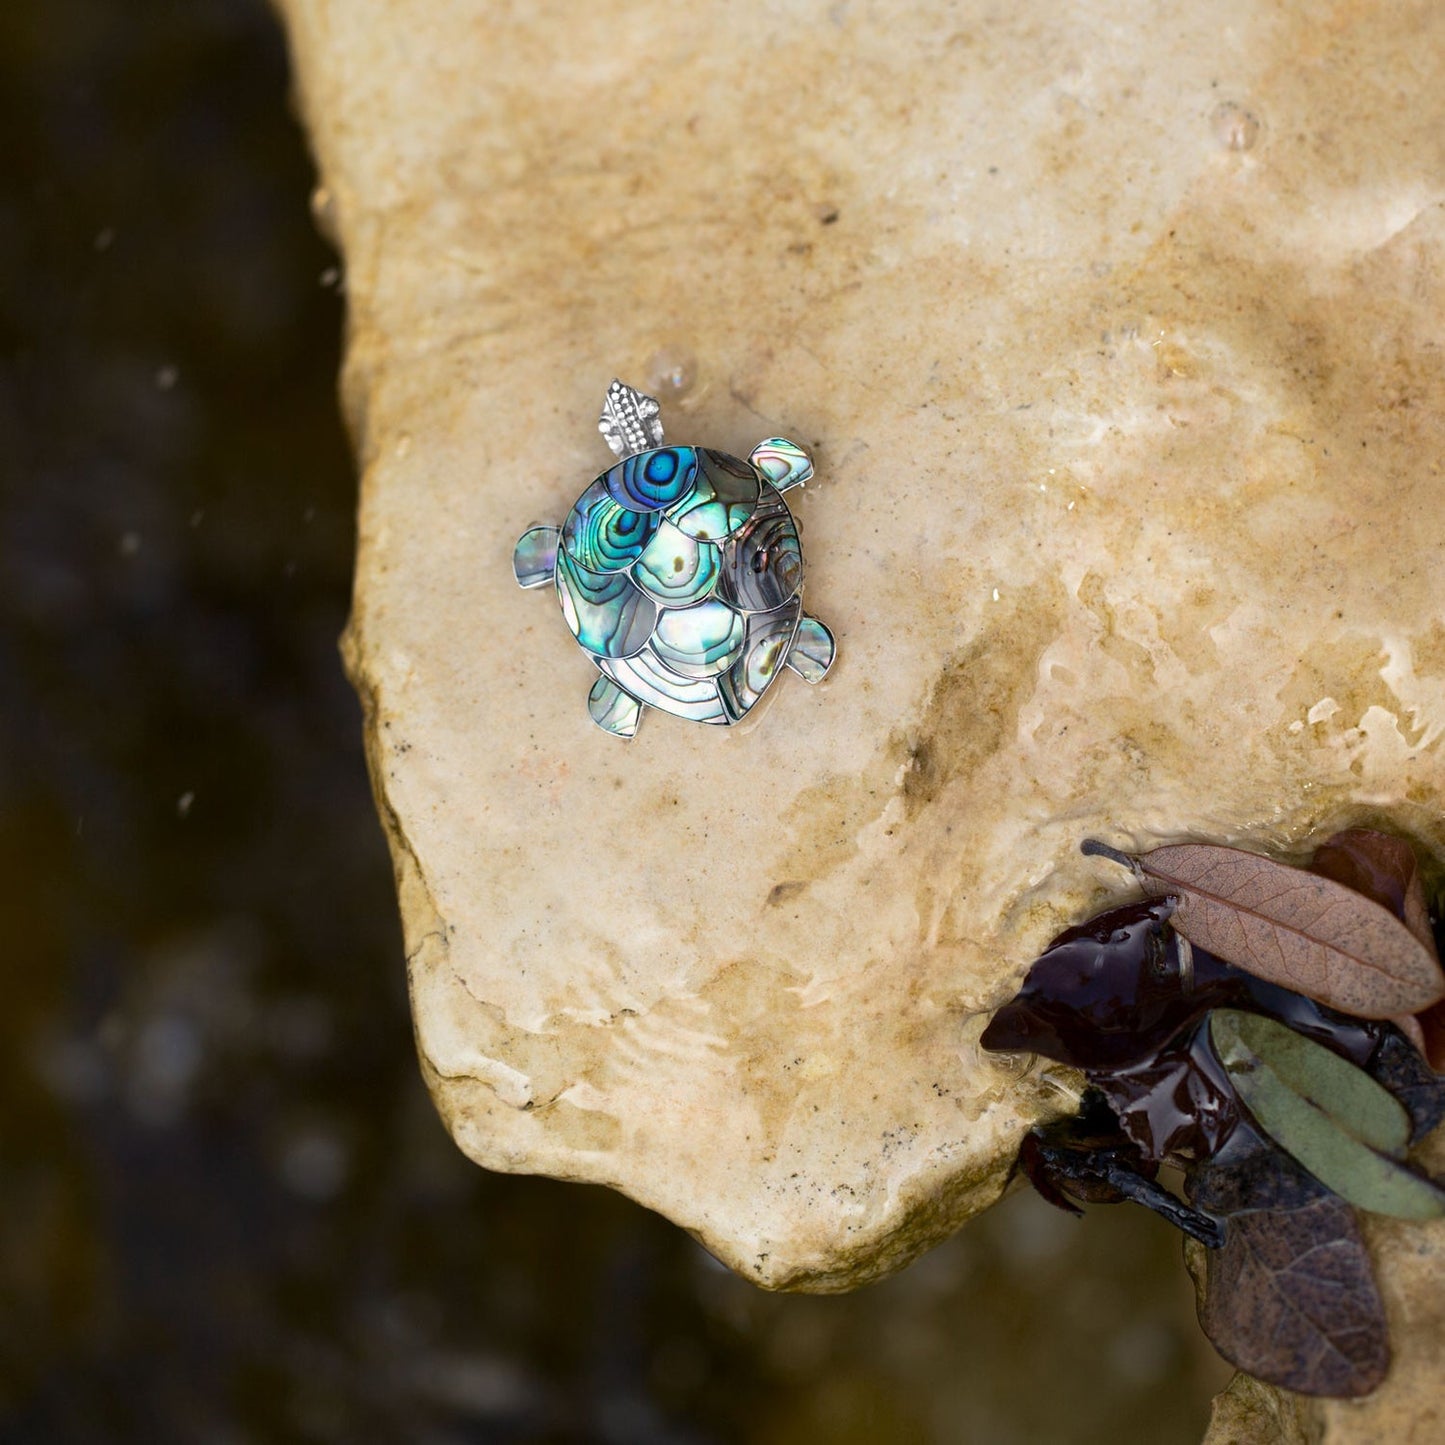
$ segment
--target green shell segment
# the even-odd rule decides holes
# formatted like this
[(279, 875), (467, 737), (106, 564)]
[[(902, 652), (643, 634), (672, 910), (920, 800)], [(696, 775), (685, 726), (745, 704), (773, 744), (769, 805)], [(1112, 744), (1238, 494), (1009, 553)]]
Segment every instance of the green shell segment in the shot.
[(801, 610), (801, 601), (793, 600), (775, 611), (748, 615), (743, 653), (718, 682), (724, 703), (733, 721), (740, 720), (758, 701), (784, 665), (796, 631)]
[(623, 690), (638, 701), (692, 721), (723, 725), (731, 721), (721, 702), (716, 681), (709, 679), (688, 679), (669, 669), (648, 649), (633, 658), (622, 660), (598, 659), (597, 666)]
[(662, 447), (629, 456), (606, 472), (600, 480), (611, 495), (621, 506), (636, 511), (662, 511), (680, 501), (692, 488), (698, 467), (697, 450), (690, 447)]
[(669, 519), (686, 534), (700, 541), (720, 541), (740, 529), (752, 514), (759, 496), (759, 477), (751, 466), (725, 453), (704, 449), (698, 451), (698, 464), (694, 488), (668, 511)]
[(617, 501), (607, 488), (604, 479), (598, 479), (583, 493), (564, 522), (560, 544), (573, 560), (592, 572), (608, 573), (626, 570), (642, 556), (658, 527), (659, 513), (631, 510)]
[(625, 739), (635, 736), (641, 717), (641, 704), (604, 674), (598, 677), (588, 695), (588, 711), (593, 721), (606, 732)]
[(711, 543), (696, 541), (664, 519), (657, 527), (653, 538), (632, 569), (632, 576), (637, 585), (665, 607), (688, 607), (707, 598), (714, 590), (719, 576), (721, 560), (719, 549)]
[(799, 623), (796, 635), (786, 657), (786, 665), (811, 685), (822, 681), (832, 665), (836, 650), (835, 640), (830, 630), (816, 618), (804, 616)]
[(784, 500), (770, 484), (762, 484), (757, 508), (742, 529), (723, 543), (722, 571), (717, 595), (745, 612), (773, 611), (797, 595), (803, 581), (801, 546), (795, 522)]
[(627, 573), (596, 573), (580, 566), (563, 549), (557, 556), (556, 587), (564, 618), (580, 644), (596, 657), (624, 658), (639, 652), (650, 639), (657, 620), (657, 606), (633, 583)]
[(559, 535), (556, 527), (542, 525), (531, 528), (517, 541), (513, 558), (514, 576), (520, 587), (530, 589), (552, 582), (555, 569)]
[(726, 671), (741, 654), (745, 637), (745, 619), (721, 601), (710, 600), (689, 608), (665, 610), (659, 617), (651, 648), (666, 667), (688, 678), (711, 677)]
[(813, 464), (809, 454), (796, 444), (784, 438), (769, 438), (753, 449), (749, 459), (779, 492), (807, 482), (813, 476)]

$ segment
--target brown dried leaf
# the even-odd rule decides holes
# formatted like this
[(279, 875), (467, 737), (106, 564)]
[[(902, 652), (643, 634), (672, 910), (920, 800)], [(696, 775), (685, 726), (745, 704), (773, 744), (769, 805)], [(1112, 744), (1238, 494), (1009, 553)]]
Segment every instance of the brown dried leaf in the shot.
[(1445, 996), (1445, 980), (1435, 955), (1385, 908), (1340, 883), (1236, 848), (1198, 844), (1164, 846), (1135, 858), (1089, 840), (1083, 851), (1108, 856), (1132, 868), (1149, 894), (1178, 899), (1173, 925), (1190, 941), (1240, 968), (1358, 1018), (1382, 1018), (1418, 1012)]
[[(1415, 851), (1404, 840), (1373, 830), (1353, 829), (1334, 835), (1317, 851), (1310, 865), (1311, 870), (1359, 891), (1390, 910), (1439, 958)], [(1392, 1019), (1437, 1072), (1445, 1072), (1445, 1001), (1425, 1011), (1418, 1017), (1403, 1014)]]
[(1208, 1253), (1204, 1291), (1199, 1311), (1201, 1325), (1225, 1359), (1257, 1377), (1304, 1394), (1349, 1397), (1367, 1395), (1384, 1379), (1389, 1363), (1388, 1325), (1366, 1250), (1350, 1205), (1324, 1192), (1304, 1207), (1281, 1210), (1250, 1210), (1230, 1215), (1225, 1247)]
[(1393, 1015), (1390, 1021), (1422, 1056), (1427, 1054), (1428, 1046), (1424, 1030), (1417, 1016), (1410, 1014)]
[(1208, 1251), (1202, 1274), (1197, 1273), (1200, 1323), (1223, 1356), (1252, 1375), (1303, 1394), (1354, 1397), (1370, 1393), (1384, 1377), (1390, 1361), (1388, 1322), (1353, 1210), (1247, 1125), (1239, 1127), (1219, 1154), (1192, 1167), (1188, 1192), (1196, 1207), (1227, 1219), (1227, 1237), (1223, 1249)]
[(1396, 836), (1370, 829), (1351, 829), (1335, 834), (1318, 848), (1310, 864), (1310, 871), (1342, 884), (1380, 904), (1403, 921), (1412, 933), (1439, 961), (1416, 853), (1408, 842)]

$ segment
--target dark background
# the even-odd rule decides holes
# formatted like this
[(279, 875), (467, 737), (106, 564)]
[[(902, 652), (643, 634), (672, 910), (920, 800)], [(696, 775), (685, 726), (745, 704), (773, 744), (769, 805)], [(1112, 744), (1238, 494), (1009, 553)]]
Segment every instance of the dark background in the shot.
[(0, 6), (0, 909), (6, 930), (0, 1054), (0, 1442), (711, 1442), (1194, 1442), (1222, 1371), (1196, 1333), (1176, 1240), (1158, 1221), (1121, 1208), (1076, 1224), (1021, 1194), (895, 1280), (843, 1300), (767, 1296), (725, 1273), (682, 1233), (600, 1189), (483, 1174), (461, 1158), (432, 1113), (415, 1066), (389, 867), (363, 774), (358, 711), (337, 662), (351, 573), (354, 478), (334, 396), (345, 282), (309, 219), (310, 164), (290, 110), (284, 43), (261, 0), (49, 0)]

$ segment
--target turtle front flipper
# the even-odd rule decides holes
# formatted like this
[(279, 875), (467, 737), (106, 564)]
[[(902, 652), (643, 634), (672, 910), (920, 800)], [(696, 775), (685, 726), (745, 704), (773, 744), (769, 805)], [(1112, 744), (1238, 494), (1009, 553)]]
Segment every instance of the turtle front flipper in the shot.
[(513, 564), (516, 581), (523, 589), (532, 589), (552, 582), (555, 574), (560, 532), (558, 528), (551, 526), (536, 526), (529, 529), (518, 541), (514, 550)]
[(785, 660), (785, 665), (809, 683), (818, 683), (825, 677), (833, 662), (836, 650), (835, 640), (829, 629), (817, 619), (806, 614), (801, 618)]
[(770, 438), (758, 444), (752, 451), (749, 460), (779, 493), (805, 483), (812, 477), (814, 469), (809, 454), (795, 443), (783, 438)]
[(599, 676), (589, 692), (587, 707), (592, 720), (606, 732), (626, 740), (635, 736), (640, 722), (642, 704), (625, 692), (607, 676)]

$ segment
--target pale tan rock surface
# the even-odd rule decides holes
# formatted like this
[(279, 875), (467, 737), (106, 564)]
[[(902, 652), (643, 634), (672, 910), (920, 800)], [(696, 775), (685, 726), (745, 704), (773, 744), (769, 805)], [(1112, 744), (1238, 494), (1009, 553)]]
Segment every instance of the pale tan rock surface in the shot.
[[(1140, 843), (1192, 834), (1286, 850), (1343, 821), (1387, 815), (1439, 849), (1445, 692), (1441, 479), (1445, 289), (1445, 14), (1438, 5), (1089, 4), (489, 4), (466, 0), (284, 0), (305, 115), (325, 180), (319, 208), (345, 253), (351, 329), (344, 392), (364, 471), (356, 604), (346, 652), (367, 707), (370, 760), (399, 875), (420, 1053), (439, 1107), (462, 1147), (486, 1166), (607, 1182), (664, 1212), (760, 1283), (839, 1288), (893, 1267), (996, 1197), (1020, 1133), (1054, 1096), (982, 1060), (970, 1042), (1049, 934), (1128, 885), (1075, 850), (1087, 832)], [(664, 396), (671, 437), (742, 451), (776, 431), (815, 446), (819, 479), (800, 499), (813, 609), (839, 636), (836, 674), (816, 690), (785, 677), (759, 726), (728, 735), (653, 714), (630, 746), (595, 731), (583, 705), (591, 674), (549, 598), (514, 588), (509, 552), (528, 523), (558, 521), (607, 456), (593, 422), (609, 377), (660, 385), (688, 357), (692, 384)]]
[(1226, 1387), (1213, 1401), (1209, 1426), (1202, 1445), (1315, 1445), (1313, 1423), (1307, 1420), (1313, 1408), (1312, 1402), (1293, 1394), (1279, 1390), (1242, 1373), (1237, 1373)]

